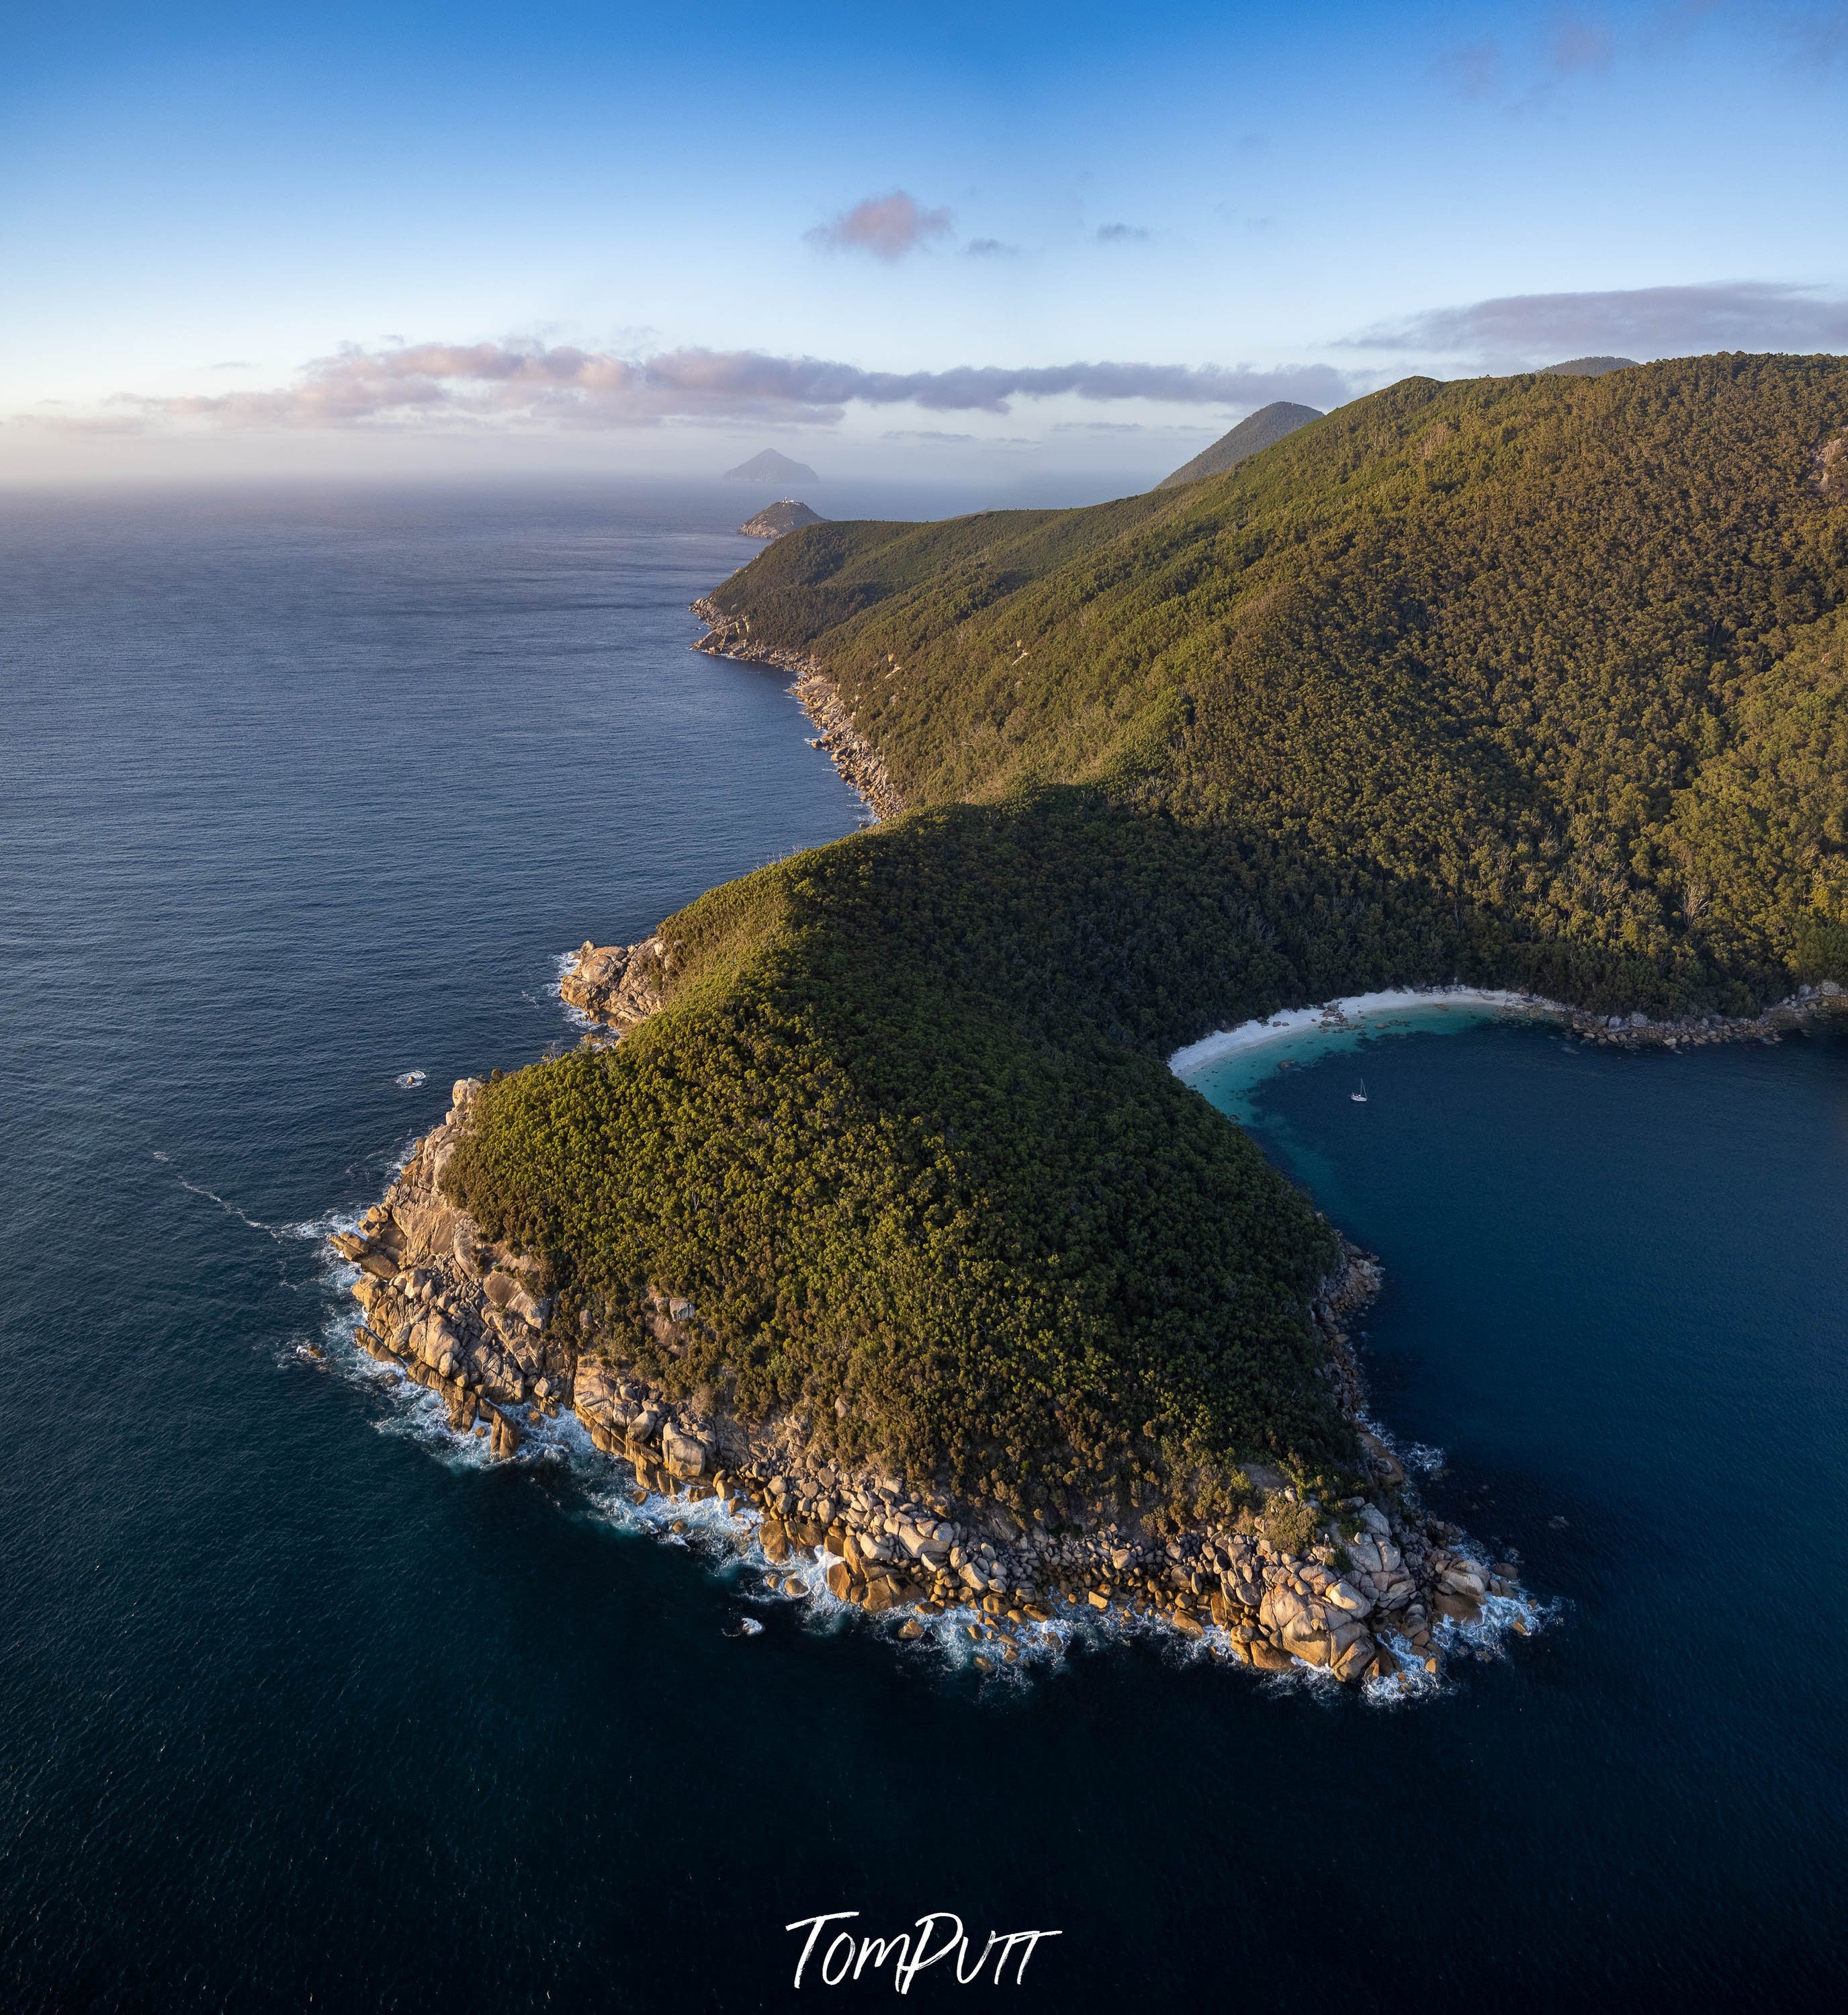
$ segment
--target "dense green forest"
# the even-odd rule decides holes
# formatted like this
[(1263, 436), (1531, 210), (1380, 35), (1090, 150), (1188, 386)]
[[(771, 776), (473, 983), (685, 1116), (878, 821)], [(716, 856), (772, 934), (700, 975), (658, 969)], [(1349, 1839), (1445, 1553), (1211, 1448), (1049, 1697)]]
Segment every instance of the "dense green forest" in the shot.
[[(1304, 1305), (1335, 1255), (1332, 1234), (1239, 1133), (1165, 1071), (1164, 1055), (1216, 1025), (1370, 985), (1460, 978), (1529, 985), (1592, 1007), (1738, 1011), (1848, 967), (1848, 361), (1721, 356), (1584, 378), (1404, 383), (1308, 426), (1223, 476), (1082, 512), (992, 513), (932, 526), (824, 523), (784, 537), (712, 596), (753, 648), (809, 653), (833, 681), (913, 809), (902, 818), (714, 892), (664, 925), (666, 1009), (619, 1047), (529, 1068), (492, 1085), (451, 1182), (480, 1220), (545, 1256), (568, 1313), (673, 1386), (757, 1413), (788, 1406), (840, 1448), (1012, 1500), (1234, 1485), (1241, 1460), (1339, 1464), (1349, 1452)], [(702, 1333), (671, 1357), (639, 1317), (651, 1286), (692, 1294)]]

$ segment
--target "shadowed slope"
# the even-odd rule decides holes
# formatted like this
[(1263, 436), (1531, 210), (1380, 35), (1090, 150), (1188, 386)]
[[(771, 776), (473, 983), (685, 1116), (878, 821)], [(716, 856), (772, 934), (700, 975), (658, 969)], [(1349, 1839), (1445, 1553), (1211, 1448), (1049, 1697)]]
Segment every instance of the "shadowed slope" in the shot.
[(931, 526), (835, 526), (794, 537), (716, 591), (713, 602), (762, 639), (817, 658), (910, 803), (998, 795), (1045, 781), (1092, 781), (1133, 803), (1447, 890), (1517, 936), (1645, 959), (1676, 982), (1776, 986), (1817, 901), (1815, 878), (1727, 865), (1728, 903), (1687, 903), (1690, 839), (1677, 805), (1739, 727), (1749, 691), (1848, 591), (1848, 459), (1827, 451), (1848, 424), (1848, 364), (1839, 359), (1705, 358), (1587, 379), (1529, 377), (1445, 386), (1415, 379), (1344, 409), (1223, 477), (1079, 512), (999, 513)]

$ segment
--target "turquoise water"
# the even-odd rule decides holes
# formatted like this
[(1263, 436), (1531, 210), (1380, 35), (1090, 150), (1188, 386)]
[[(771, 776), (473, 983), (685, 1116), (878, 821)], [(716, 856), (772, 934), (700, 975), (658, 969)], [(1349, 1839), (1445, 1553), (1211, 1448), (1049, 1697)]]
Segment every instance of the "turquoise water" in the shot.
[(1454, 1033), (1486, 1025), (1524, 1024), (1547, 1018), (1464, 997), (1447, 999), (1435, 994), (1426, 999), (1362, 1008), (1353, 1002), (1335, 1015), (1315, 1011), (1275, 1016), (1268, 1025), (1245, 1024), (1238, 1047), (1200, 1061), (1182, 1060), (1178, 1072), (1219, 1109), (1250, 1129), (1274, 1123), (1267, 1118), (1265, 1097), (1274, 1081), (1289, 1072), (1347, 1057), (1357, 1063), (1349, 1094), (1365, 1093), (1365, 1064), (1374, 1043), (1385, 1036)]
[[(623, 1528), (589, 1473), (548, 1462), (472, 1467), (331, 1339), (344, 1310), (316, 1230), (366, 1203), (461, 1071), (516, 1064), (572, 1036), (549, 990), (565, 948), (639, 932), (710, 882), (852, 828), (859, 815), (773, 675), (694, 656), (686, 603), (747, 555), (733, 495), (536, 494), (5, 505), (0, 517), (0, 1064), (7, 1270), (0, 1336), (0, 2005), (8, 2009), (741, 2010), (789, 2006), (797, 1917), (846, 1909), (881, 1932), (952, 1909), (976, 1929), (1057, 1928), (1017, 1995), (1085, 2011), (1140, 1999), (1402, 1999), (1419, 2008), (1803, 2006), (1827, 1995), (1843, 1959), (1843, 1656), (1834, 1547), (1848, 1429), (1841, 1276), (1848, 1243), (1848, 1045), (1832, 1036), (1666, 1058), (1584, 1051), (1532, 1028), (1399, 1037), (1270, 1079), (1252, 1099), (1263, 1142), (1388, 1269), (1365, 1348), (1377, 1411), (1403, 1438), (1444, 1450), (1437, 1507), (1520, 1549), (1557, 1620), (1499, 1662), (1462, 1665), (1443, 1697), (1398, 1710), (1190, 1662), (1154, 1643), (1097, 1645), (1028, 1686), (981, 1683), (859, 1624), (837, 1630), (680, 1546)], [(962, 2000), (944, 1968), (911, 1998)]]

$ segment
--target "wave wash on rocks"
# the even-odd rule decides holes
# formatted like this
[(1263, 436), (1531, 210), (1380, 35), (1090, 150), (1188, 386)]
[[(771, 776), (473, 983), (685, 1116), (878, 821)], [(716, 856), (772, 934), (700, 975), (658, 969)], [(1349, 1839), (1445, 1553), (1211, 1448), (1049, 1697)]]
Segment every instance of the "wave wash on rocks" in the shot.
[[(597, 1449), (630, 1476), (634, 1495), (720, 1501), (739, 1552), (759, 1546), (786, 1593), (827, 1593), (874, 1617), (893, 1615), (904, 1639), (951, 1630), (971, 1639), (978, 1670), (994, 1671), (1059, 1642), (1077, 1621), (1163, 1630), (1261, 1673), (1315, 1672), (1395, 1695), (1429, 1686), (1448, 1650), (1536, 1620), (1512, 1561), (1491, 1563), (1455, 1528), (1427, 1517), (1387, 1442), (1359, 1423), (1362, 1391), (1346, 1324), (1379, 1290), (1378, 1263), (1350, 1246), (1314, 1305), (1370, 1475), (1365, 1492), (1325, 1504), (1263, 1464), (1251, 1464), (1254, 1500), (1233, 1518), (1173, 1529), (1118, 1511), (1057, 1525), (889, 1473), (851, 1472), (808, 1444), (796, 1416), (753, 1421), (672, 1399), (587, 1328), (562, 1322), (529, 1255), (490, 1239), (443, 1195), (443, 1180), (483, 1081), (462, 1079), (443, 1123), (418, 1142), (384, 1199), (330, 1244), (359, 1271), (351, 1289), (363, 1312), (358, 1346), (445, 1401), (453, 1432), (486, 1439), (496, 1460), (515, 1458), (532, 1429), (573, 1413)], [(584, 947), (561, 990), (581, 1010), (633, 1027), (659, 939), (631, 947)], [(665, 1284), (648, 1289), (643, 1320), (669, 1352), (701, 1321), (694, 1302)]]

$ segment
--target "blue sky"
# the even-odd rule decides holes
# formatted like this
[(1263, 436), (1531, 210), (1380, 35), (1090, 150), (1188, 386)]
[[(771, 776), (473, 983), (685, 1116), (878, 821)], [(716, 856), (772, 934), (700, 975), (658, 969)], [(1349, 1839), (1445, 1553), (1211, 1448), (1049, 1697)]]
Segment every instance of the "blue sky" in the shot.
[(832, 7), (91, 5), (9, 13), (0, 81), (0, 479), (308, 467), (376, 472), (463, 466), (709, 471), (763, 444), (858, 474), (1085, 466), (1129, 479), (1157, 474), (1269, 396), (1325, 404), (1416, 369), (1444, 377), (1526, 366), (1591, 349), (1652, 356), (1721, 347), (1848, 349), (1848, 5), (1839, 0), (1593, 6)]

